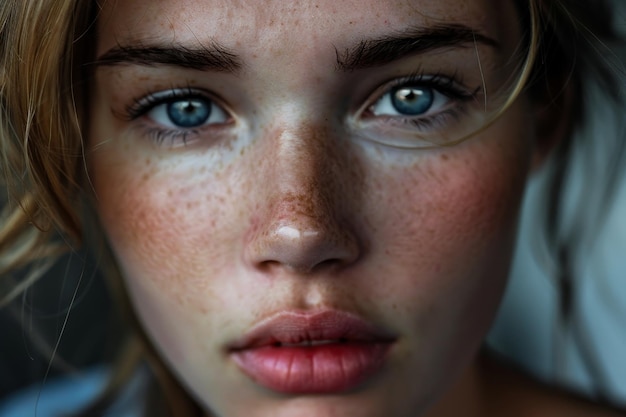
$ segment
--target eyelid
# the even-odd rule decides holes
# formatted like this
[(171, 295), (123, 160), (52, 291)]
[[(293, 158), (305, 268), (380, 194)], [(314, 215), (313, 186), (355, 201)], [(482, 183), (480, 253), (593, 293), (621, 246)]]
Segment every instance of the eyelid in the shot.
[[(384, 83), (374, 90), (362, 104), (356, 112), (351, 114), (347, 122), (357, 137), (388, 147), (403, 149), (420, 149), (444, 146), (448, 143), (453, 143), (464, 136), (465, 126), (470, 124), (474, 127), (474, 119), (483, 120), (474, 111), (478, 96), (482, 90), (482, 84), (474, 88), (467, 87), (456, 74), (450, 75), (417, 73), (413, 73), (406, 76), (395, 78)], [(440, 99), (447, 101), (433, 110), (429, 110), (422, 114), (390, 114), (386, 113), (376, 114), (371, 110), (396, 88), (401, 86), (430, 88), (439, 95)]]
[[(146, 93), (138, 98), (132, 100), (131, 104), (127, 105), (121, 117), (129, 122), (142, 121), (135, 126), (141, 134), (157, 145), (169, 148), (176, 148), (197, 143), (213, 144), (220, 138), (225, 138), (235, 119), (232, 112), (224, 102), (212, 92), (204, 89), (188, 87), (174, 88)], [(162, 123), (152, 117), (151, 113), (159, 111), (159, 107), (165, 106), (174, 102), (195, 99), (204, 101), (213, 108), (211, 118), (216, 114), (222, 115), (221, 120), (190, 127), (176, 126)]]
[(453, 76), (447, 76), (440, 73), (426, 74), (419, 72), (415, 72), (403, 77), (395, 78), (385, 83), (376, 89), (370, 96), (371, 98), (366, 101), (357, 112), (357, 114), (362, 114), (383, 98), (385, 94), (389, 93), (396, 87), (404, 85), (424, 86), (431, 88), (449, 98), (453, 99), (464, 100), (474, 98), (478, 90), (471, 91), (463, 86), (462, 82), (455, 73)]
[(125, 114), (129, 120), (134, 120), (146, 114), (159, 105), (165, 104), (169, 102), (176, 101), (176, 99), (191, 99), (196, 98), (208, 101), (221, 108), (224, 113), (230, 116), (232, 113), (224, 103), (212, 93), (207, 90), (189, 87), (182, 88), (173, 88), (156, 92), (151, 92), (133, 100), (132, 104), (126, 107)]

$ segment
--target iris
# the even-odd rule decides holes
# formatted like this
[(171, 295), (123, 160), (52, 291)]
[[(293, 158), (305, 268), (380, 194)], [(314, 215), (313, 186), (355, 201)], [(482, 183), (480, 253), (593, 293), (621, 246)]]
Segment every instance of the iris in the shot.
[(406, 115), (419, 115), (425, 113), (430, 109), (434, 102), (435, 95), (432, 89), (413, 86), (400, 86), (395, 88), (391, 92), (391, 99), (394, 109), (400, 113)]
[(188, 99), (171, 102), (167, 106), (167, 114), (172, 123), (179, 127), (190, 128), (201, 126), (208, 120), (211, 115), (211, 105), (204, 100), (198, 99)]

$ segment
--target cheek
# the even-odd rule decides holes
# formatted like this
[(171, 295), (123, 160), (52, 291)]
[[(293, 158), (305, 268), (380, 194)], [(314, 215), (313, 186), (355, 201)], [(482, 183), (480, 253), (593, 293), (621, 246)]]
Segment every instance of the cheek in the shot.
[[(170, 361), (181, 364), (187, 363), (194, 352), (207, 343), (207, 338), (201, 339), (195, 332), (180, 334), (184, 329), (193, 328), (217, 329), (223, 326), (224, 322), (214, 323), (223, 316), (216, 314), (229, 304), (227, 285), (216, 286), (216, 282), (225, 283), (215, 277), (236, 276), (233, 249), (240, 245), (239, 230), (244, 222), (244, 205), (237, 207), (231, 205), (235, 190), (245, 193), (245, 186), (235, 183), (226, 171), (211, 172), (199, 163), (173, 158), (146, 157), (132, 150), (121, 153), (115, 148), (108, 152), (102, 150), (92, 165), (94, 187), (97, 192), (97, 207), (101, 222), (122, 273), (134, 306), (143, 324)], [(136, 162), (146, 160), (141, 165)]]
[(372, 279), (354, 292), (367, 293), (365, 285), (374, 285), (376, 290), (369, 303), (374, 311), (383, 311), (389, 321), (397, 324), (408, 337), (409, 342), (402, 346), (403, 357), (414, 365), (407, 368), (407, 378), (427, 379), (433, 387), (443, 385), (448, 378), (466, 365), (480, 344), (495, 312), (505, 285), (516, 235), (518, 212), (530, 163), (531, 139), (522, 135), (511, 138), (509, 129), (490, 129), (487, 134), (453, 148), (434, 151), (412, 164), (404, 164), (368, 180), (368, 188), (376, 191), (371, 197), (370, 220), (373, 252), (380, 254), (364, 274)]
[[(226, 204), (233, 192), (231, 186), (220, 173), (210, 173), (200, 164), (183, 168), (189, 161), (170, 158), (166, 161), (144, 156), (145, 162), (142, 167), (134, 161), (141, 160), (141, 156), (130, 153), (124, 156), (102, 152), (93, 167), (95, 188), (97, 192), (98, 209), (102, 224), (120, 264), (128, 278), (140, 277), (165, 290), (181, 303), (187, 304), (190, 288), (203, 292), (209, 291), (206, 277), (214, 271), (226, 268), (232, 256), (227, 256), (226, 247), (232, 249), (235, 234), (226, 234), (223, 230), (232, 230), (241, 223), (237, 211), (244, 211), (243, 207), (231, 207)], [(109, 160), (116, 161), (115, 166), (108, 164)]]
[[(504, 167), (498, 156), (481, 155), (468, 158), (442, 154), (441, 160), (434, 163), (436, 169), (427, 164), (410, 172), (405, 172), (401, 181), (391, 186), (396, 192), (390, 201), (391, 212), (399, 215), (394, 219), (393, 229), (406, 230), (403, 234), (409, 241), (395, 241), (400, 246), (411, 246), (419, 248), (434, 259), (445, 259), (450, 256), (449, 260), (471, 257), (473, 253), (484, 250), (484, 246), (501, 237), (508, 239), (511, 226), (514, 221), (524, 181), (521, 167)], [(419, 241), (411, 241), (411, 237), (416, 237)]]
[[(419, 323), (411, 322), (421, 328), (453, 324), (468, 314), (477, 319), (472, 321), (474, 336), (484, 327), (497, 303), (506, 280), (517, 229), (518, 212), (525, 185), (531, 157), (531, 139), (524, 134), (511, 136), (512, 126), (524, 126), (519, 121), (509, 119), (495, 125), (479, 137), (452, 148), (433, 151), (420, 161), (397, 167), (386, 174), (370, 179), (370, 189), (377, 190), (370, 200), (375, 202), (370, 211), (372, 215), (369, 221), (376, 239), (371, 245), (380, 247), (384, 257), (377, 264), (375, 276), (395, 278), (380, 278), (381, 299), (393, 300), (396, 306), (405, 306), (404, 314), (419, 319)], [(432, 321), (433, 316), (445, 322)]]
[(389, 171), (386, 175), (370, 179), (377, 184), (376, 189), (384, 190), (378, 199), (385, 202), (383, 213), (372, 223), (387, 224), (392, 235), (390, 251), (395, 250), (397, 254), (411, 253), (425, 259), (437, 260), (440, 264), (433, 267), (444, 268), (441, 262), (462, 264), (461, 259), (469, 259), (489, 249), (499, 252), (498, 247), (512, 239), (517, 221), (517, 215), (530, 164), (532, 142), (529, 129), (522, 129), (525, 119), (522, 112), (511, 112), (482, 134), (463, 143), (447, 149), (428, 151), (424, 159), (418, 158), (414, 163)]

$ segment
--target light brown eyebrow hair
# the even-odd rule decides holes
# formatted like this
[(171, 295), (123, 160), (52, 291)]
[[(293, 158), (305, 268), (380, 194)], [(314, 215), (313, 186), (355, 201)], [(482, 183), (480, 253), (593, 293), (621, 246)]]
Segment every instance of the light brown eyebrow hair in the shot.
[(476, 30), (464, 25), (453, 24), (451, 25), (439, 25), (431, 27), (416, 27), (404, 30), (395, 35), (363, 40), (354, 46), (347, 48), (341, 52), (336, 48), (336, 68), (341, 71), (349, 72), (354, 70), (381, 66), (411, 55), (423, 53), (437, 49), (456, 47), (462, 47), (469, 44), (481, 43), (498, 49), (500, 45), (497, 41), (482, 34)]
[(214, 42), (208, 45), (201, 45), (194, 48), (179, 44), (162, 45), (158, 44), (145, 44), (141, 43), (125, 45), (118, 44), (97, 58), (91, 65), (98, 66), (112, 66), (132, 64), (146, 66), (167, 65), (205, 71), (210, 70), (218, 72), (234, 73), (241, 69), (242, 63), (237, 55), (217, 43)]

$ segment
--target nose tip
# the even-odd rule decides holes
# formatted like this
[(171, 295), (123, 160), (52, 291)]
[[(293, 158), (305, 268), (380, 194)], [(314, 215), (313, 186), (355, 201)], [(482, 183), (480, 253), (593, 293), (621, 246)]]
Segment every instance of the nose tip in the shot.
[[(359, 258), (361, 241), (352, 225), (356, 224), (353, 216), (356, 188), (345, 172), (347, 151), (328, 131), (325, 125), (310, 125), (297, 119), (295, 125), (279, 130), (276, 134), (269, 132), (264, 150), (272, 157), (265, 160), (272, 162), (261, 165), (255, 180), (259, 185), (256, 189), (259, 202), (248, 233), (245, 252), (248, 262), (267, 273), (282, 270), (306, 274), (322, 269), (345, 267)], [(261, 175), (264, 181), (257, 181)]]
[(260, 228), (248, 246), (248, 260), (257, 268), (265, 271), (281, 268), (294, 272), (308, 274), (327, 267), (344, 267), (354, 262), (359, 256), (358, 241), (350, 230), (347, 224), (343, 224), (330, 216), (313, 217), (292, 208), (289, 217), (279, 216), (271, 216), (276, 220), (269, 222), (268, 227)]

